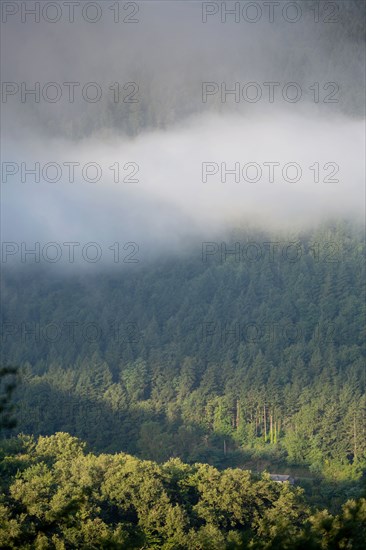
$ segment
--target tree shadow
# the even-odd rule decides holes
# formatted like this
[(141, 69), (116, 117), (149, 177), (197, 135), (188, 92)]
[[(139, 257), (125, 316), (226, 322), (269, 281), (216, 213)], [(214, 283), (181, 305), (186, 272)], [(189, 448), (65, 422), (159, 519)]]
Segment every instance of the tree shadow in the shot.
[(16, 421), (16, 427), (8, 431), (8, 437), (21, 433), (37, 436), (42, 435), (47, 436), (59, 431), (69, 433), (86, 442), (89, 451), (97, 453), (105, 453), (124, 452), (161, 463), (172, 457), (178, 457), (187, 462), (205, 462), (220, 468), (233, 467), (243, 467), (249, 458), (248, 454), (239, 448), (238, 444), (231, 436), (208, 432), (198, 424), (188, 423), (179, 418), (170, 421), (165, 413), (155, 411), (147, 406), (148, 401), (138, 401), (128, 407), (121, 410), (115, 409), (107, 402), (102, 399), (79, 395), (73, 391), (66, 391), (53, 387), (47, 382), (30, 380), (22, 383), (16, 393), (14, 414)]

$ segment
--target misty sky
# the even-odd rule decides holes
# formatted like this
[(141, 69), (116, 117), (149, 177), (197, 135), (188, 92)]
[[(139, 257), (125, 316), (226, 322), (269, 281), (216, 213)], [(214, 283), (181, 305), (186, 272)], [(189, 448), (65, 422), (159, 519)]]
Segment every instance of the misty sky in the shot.
[[(21, 242), (75, 241), (108, 243), (133, 241), (150, 250), (179, 246), (193, 236), (206, 237), (222, 228), (244, 223), (293, 225), (314, 223), (331, 216), (362, 218), (364, 211), (364, 97), (365, 65), (362, 26), (365, 2), (331, 2), (337, 9), (333, 16), (321, 1), (318, 23), (307, 2), (298, 2), (300, 20), (290, 23), (297, 13), (286, 8), (289, 2), (279, 2), (271, 23), (264, 2), (256, 2), (263, 14), (256, 23), (246, 21), (241, 10), (238, 24), (232, 16), (221, 22), (220, 3), (182, 2), (119, 2), (119, 15), (110, 9), (115, 2), (100, 2), (101, 20), (93, 23), (82, 18), (83, 1), (75, 8), (74, 23), (69, 22), (66, 7), (60, 2), (60, 20), (52, 24), (41, 13), (40, 22), (21, 21), (21, 2), (5, 2), (20, 8), (16, 14), (2, 13), (2, 241)], [(40, 182), (24, 171), (39, 162)], [(39, 103), (32, 94), (22, 96), (22, 91), (36, 87), (40, 85)], [(48, 163), (57, 163), (62, 172), (41, 172)], [(93, 167), (82, 173), (89, 162), (99, 165), (100, 177)], [(75, 163), (74, 181), (70, 181), (70, 163)], [(74, 102), (70, 103), (70, 82), (74, 83)], [(268, 82), (276, 82), (271, 101)], [(47, 13), (50, 19), (57, 16), (52, 5)], [(202, 23), (204, 13), (219, 10)], [(220, 95), (237, 87), (239, 94)], [(100, 90), (100, 100), (93, 102), (93, 93)], [(92, 19), (96, 13), (92, 8), (86, 12)], [(61, 89), (59, 101), (52, 100)], [(82, 88), (91, 96), (82, 97)], [(122, 22), (127, 17), (137, 22)], [(254, 102), (256, 92), (262, 96)]]

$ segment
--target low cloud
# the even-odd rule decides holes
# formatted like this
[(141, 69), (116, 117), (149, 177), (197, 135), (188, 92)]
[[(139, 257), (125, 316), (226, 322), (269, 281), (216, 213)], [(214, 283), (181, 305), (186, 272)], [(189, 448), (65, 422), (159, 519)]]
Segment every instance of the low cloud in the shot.
[[(64, 18), (58, 23), (20, 23), (20, 14), (9, 17), (3, 33), (4, 81), (19, 85), (19, 92), (9, 95), (3, 104), (2, 191), (2, 241), (23, 242), (97, 242), (107, 248), (114, 243), (138, 243), (145, 256), (168, 250), (181, 250), (194, 239), (208, 239), (234, 226), (252, 224), (264, 226), (306, 226), (331, 217), (362, 217), (364, 213), (364, 125), (363, 106), (364, 58), (362, 24), (365, 3), (356, 1), (338, 4), (337, 22), (327, 23), (324, 5), (317, 22), (312, 8), (301, 2), (301, 18), (294, 24), (280, 16), (286, 3), (281, 3), (276, 21), (271, 22), (264, 17), (256, 24), (241, 20), (237, 25), (231, 16), (223, 25), (219, 13), (202, 23), (202, 5), (192, 2), (146, 2), (139, 4), (139, 22), (132, 25), (111, 23), (112, 10), (104, 10), (102, 20), (94, 25), (80, 19), (71, 25)], [(104, 91), (100, 102), (94, 103), (81, 98), (70, 104), (64, 94), (58, 102), (33, 100), (32, 94), (22, 102), (21, 82), (30, 88), (36, 83), (58, 82), (65, 93), (64, 82), (79, 82), (78, 95), (84, 83), (97, 82)], [(113, 82), (138, 84), (138, 103), (113, 103)], [(269, 82), (279, 82), (273, 103), (266, 97), (251, 103), (246, 83), (255, 82), (266, 95)], [(291, 102), (295, 88), (285, 88), (291, 81), (302, 91), (301, 101)], [(222, 85), (228, 90), (240, 85), (240, 99), (230, 93), (222, 99)], [(203, 82), (212, 82), (214, 93), (202, 99)], [(40, 182), (22, 168), (30, 169), (39, 162)], [(74, 161), (75, 177), (70, 182), (69, 169)], [(58, 178), (57, 170), (47, 163), (57, 163), (61, 170)]]
[[(210, 231), (242, 223), (259, 223), (283, 226), (314, 223), (333, 216), (363, 216), (364, 168), (360, 162), (364, 148), (364, 122), (338, 115), (331, 118), (306, 110), (301, 115), (277, 112), (275, 116), (268, 113), (249, 116), (220, 115), (200, 115), (165, 131), (145, 132), (133, 140), (112, 135), (89, 138), (74, 143), (58, 139), (13, 144), (8, 151), (8, 157), (14, 164), (2, 166), (9, 173), (3, 186), (3, 239), (9, 241), (94, 241), (106, 243), (135, 241), (150, 249), (178, 245), (183, 240), (194, 235), (207, 235)], [(38, 161), (40, 182), (35, 183), (34, 167)], [(74, 182), (70, 181), (71, 163), (80, 163), (74, 166)], [(60, 168), (59, 181), (51, 182), (58, 176), (55, 166)]]

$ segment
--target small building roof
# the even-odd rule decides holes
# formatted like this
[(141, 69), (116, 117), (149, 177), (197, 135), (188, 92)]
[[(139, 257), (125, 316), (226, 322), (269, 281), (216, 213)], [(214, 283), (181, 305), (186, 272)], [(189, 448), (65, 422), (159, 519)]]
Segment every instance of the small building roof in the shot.
[(271, 480), (280, 482), (284, 482), (288, 481), (289, 482), (293, 482), (294, 480), (294, 478), (293, 477), (289, 475), (277, 474), (269, 474)]

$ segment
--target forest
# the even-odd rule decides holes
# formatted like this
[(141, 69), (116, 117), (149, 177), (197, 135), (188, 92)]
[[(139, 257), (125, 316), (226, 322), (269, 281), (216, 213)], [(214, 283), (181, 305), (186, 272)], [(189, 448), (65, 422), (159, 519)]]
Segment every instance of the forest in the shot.
[(185, 1), (35, 2), (1, 2), (2, 142), (0, 297), (0, 550), (49, 550), (366, 550), (366, 448), (364, 132), (365, 110), (365, 0), (189, 2)]
[(1, 444), (2, 499), (0, 505), (0, 548), (49, 549), (83, 548), (138, 549), (156, 548), (181, 550), (202, 549), (321, 549), (349, 548), (362, 550), (366, 534), (366, 498), (348, 500), (336, 516), (325, 510), (313, 512), (305, 501), (302, 488), (270, 481), (268, 474), (257, 476), (246, 470), (229, 468), (221, 471), (207, 464), (186, 464), (177, 458), (172, 458), (162, 464), (139, 459), (123, 453), (97, 455), (85, 452), (85, 444), (68, 434), (60, 432), (51, 436), (36, 438), (24, 435)]
[[(353, 221), (321, 224), (317, 229), (293, 233), (237, 229), (216, 242), (192, 243), (185, 254), (150, 260), (116, 270), (82, 271), (55, 276), (40, 266), (7, 266), (3, 271), (2, 345), (4, 365), (16, 367), (16, 374), (8, 373), (3, 379), (14, 383), (2, 447), (4, 547), (45, 548), (97, 547), (136, 548), (362, 548), (357, 536), (351, 546), (342, 546), (344, 532), (365, 520), (366, 412), (364, 346), (364, 248), (362, 227)], [(272, 482), (268, 475), (273, 472), (293, 475), (296, 486)], [(279, 515), (278, 510), (291, 510), (291, 514)]]

